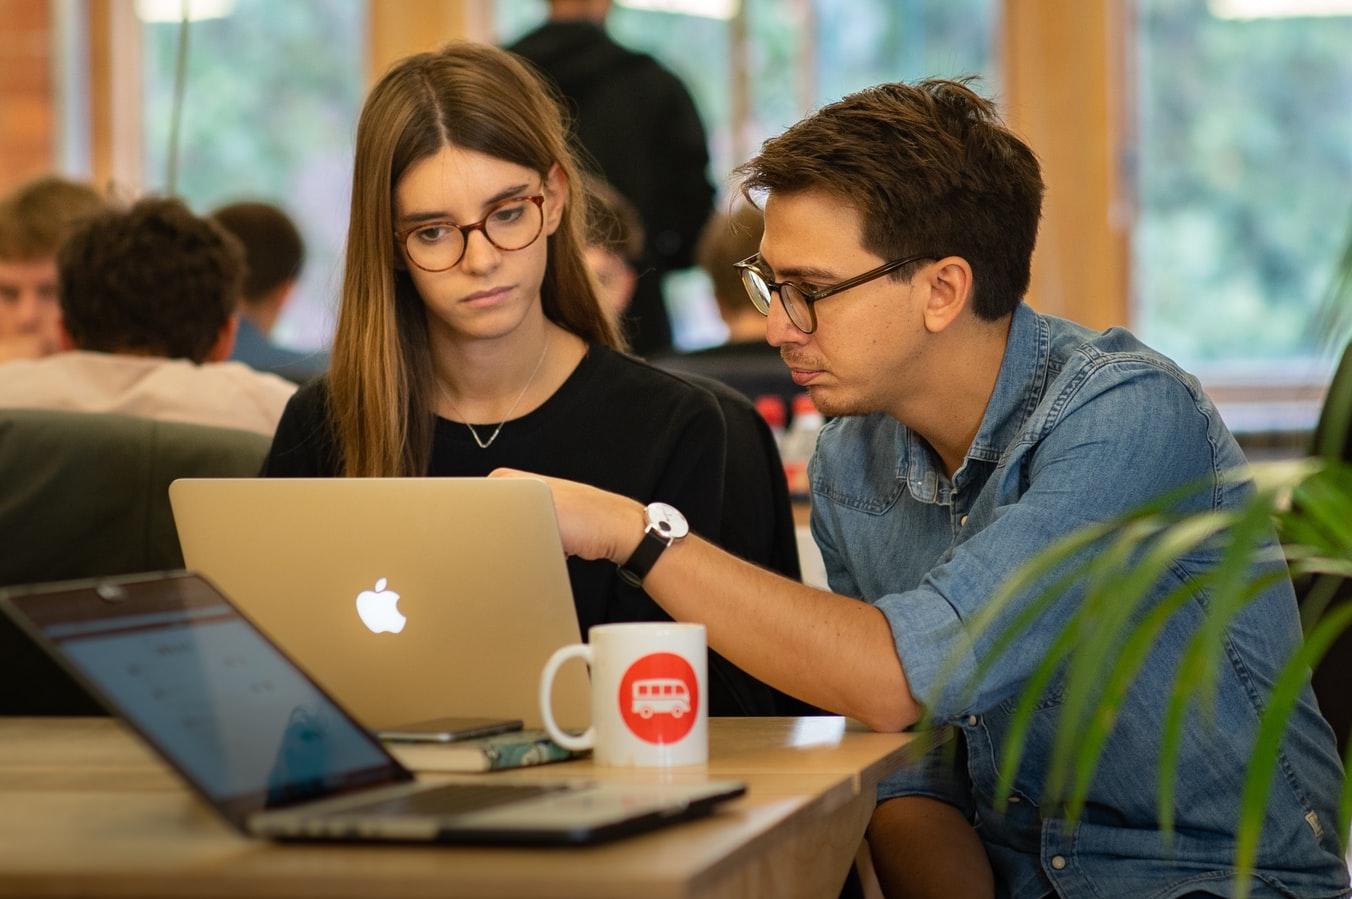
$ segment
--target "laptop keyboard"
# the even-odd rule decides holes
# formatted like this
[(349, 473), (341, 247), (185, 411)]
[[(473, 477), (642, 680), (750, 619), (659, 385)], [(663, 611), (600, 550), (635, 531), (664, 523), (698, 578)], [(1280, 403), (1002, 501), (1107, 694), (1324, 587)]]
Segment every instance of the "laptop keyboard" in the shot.
[(566, 784), (517, 784), (507, 785), (449, 784), (405, 796), (344, 810), (341, 814), (380, 815), (459, 815), (568, 789)]

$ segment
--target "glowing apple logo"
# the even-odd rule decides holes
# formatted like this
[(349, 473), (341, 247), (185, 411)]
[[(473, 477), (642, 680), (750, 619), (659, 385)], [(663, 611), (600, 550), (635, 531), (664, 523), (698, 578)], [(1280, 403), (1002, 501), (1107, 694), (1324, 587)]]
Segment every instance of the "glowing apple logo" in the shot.
[(387, 579), (381, 578), (376, 582), (374, 591), (362, 591), (355, 600), (358, 614), (364, 625), (374, 633), (392, 632), (396, 634), (402, 632), (407, 620), (399, 611), (396, 605), (400, 597), (398, 593), (386, 589)]

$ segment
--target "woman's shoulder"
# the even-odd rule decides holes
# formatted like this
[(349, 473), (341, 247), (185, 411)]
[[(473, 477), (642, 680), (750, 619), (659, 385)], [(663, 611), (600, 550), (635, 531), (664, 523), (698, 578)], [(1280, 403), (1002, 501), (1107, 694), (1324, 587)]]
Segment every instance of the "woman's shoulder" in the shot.
[(302, 386), (289, 400), (278, 424), (264, 472), (273, 476), (325, 476), (337, 473), (336, 447), (329, 415), (329, 394), (326, 377), (320, 377)]
[(297, 389), (288, 402), (283, 416), (284, 420), (312, 425), (326, 421), (328, 417), (329, 403), (329, 390), (326, 376), (320, 376), (306, 383)]
[(706, 390), (689, 382), (677, 374), (660, 369), (635, 356), (603, 346), (593, 346), (590, 351), (595, 357), (597, 381), (639, 403), (650, 412), (660, 406), (687, 408), (693, 411), (706, 410), (718, 413), (718, 403), (714, 396)]

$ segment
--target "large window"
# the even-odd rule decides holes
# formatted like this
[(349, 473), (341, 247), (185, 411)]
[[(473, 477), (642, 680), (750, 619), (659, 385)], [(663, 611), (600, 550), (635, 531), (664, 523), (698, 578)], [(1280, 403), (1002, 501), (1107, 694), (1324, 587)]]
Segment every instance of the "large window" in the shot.
[(1235, 17), (1260, 12), (1282, 12), (1283, 4), (1230, 0), (1137, 0), (1139, 209), (1133, 240), (1134, 323), (1144, 339), (1214, 384), (1228, 381), (1317, 380), (1325, 373), (1315, 312), (1330, 282), (1339, 247), (1349, 238), (1352, 202), (1352, 17)]
[[(998, 64), (994, 51), (998, 25), (998, 0), (741, 0), (722, 4), (737, 19), (631, 8), (648, 3), (619, 1), (608, 18), (607, 28), (617, 42), (652, 55), (683, 79), (695, 100), (710, 139), (712, 179), (725, 192), (730, 171), (754, 153), (760, 143), (819, 106), (867, 86), (885, 81), (972, 74), (982, 76), (984, 92), (998, 92)], [(697, 273), (680, 273), (669, 277), (666, 291), (678, 345), (689, 347), (715, 342), (723, 336), (705, 280)], [(546, 19), (546, 4), (540, 0), (504, 0), (495, 5), (498, 41), (507, 44)], [(666, 3), (670, 7), (716, 7), (718, 3)], [(745, 77), (738, 74), (735, 60), (745, 60)]]
[[(333, 324), (346, 228), (355, 127), (363, 92), (365, 7), (363, 0), (239, 0), (211, 5), (224, 14), (191, 22), (176, 190), (199, 214), (236, 199), (259, 199), (280, 205), (298, 222), (307, 243), (308, 258), (302, 281), (275, 334), (280, 341), (307, 349), (327, 343)], [(180, 26), (152, 20), (142, 25), (144, 184), (149, 191), (165, 189), (173, 88)]]

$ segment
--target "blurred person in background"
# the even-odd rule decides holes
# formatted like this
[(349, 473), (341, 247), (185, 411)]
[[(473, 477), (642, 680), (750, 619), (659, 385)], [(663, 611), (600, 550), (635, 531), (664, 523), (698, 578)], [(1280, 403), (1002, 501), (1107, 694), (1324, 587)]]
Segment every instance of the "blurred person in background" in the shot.
[(52, 175), (25, 183), (0, 200), (0, 360), (40, 358), (60, 350), (58, 286), (56, 255), (62, 241), (75, 223), (106, 208), (104, 199), (93, 187)]
[(662, 276), (692, 265), (694, 244), (711, 211), (715, 191), (707, 176), (709, 159), (706, 134), (690, 94), (679, 79), (650, 56), (627, 49), (612, 40), (604, 28), (611, 0), (551, 0), (548, 21), (507, 48), (541, 69), (565, 97), (578, 140), (606, 180), (634, 205), (647, 233), (627, 330), (634, 351), (646, 355), (667, 349), (672, 343), (671, 325), (662, 296)]
[(779, 350), (768, 343), (766, 335), (766, 318), (748, 300), (740, 272), (734, 265), (758, 253), (764, 229), (763, 213), (750, 203), (742, 203), (731, 213), (715, 215), (701, 234), (696, 251), (696, 258), (700, 267), (709, 277), (719, 314), (729, 330), (726, 343), (689, 354), (716, 357), (743, 355), (779, 357)]
[(788, 424), (795, 400), (803, 391), (794, 382), (776, 347), (768, 343), (766, 319), (749, 300), (737, 264), (758, 252), (764, 229), (763, 214), (755, 206), (742, 201), (731, 212), (714, 214), (700, 236), (696, 251), (697, 263), (708, 276), (719, 314), (729, 330), (726, 343), (690, 352), (663, 354), (653, 357), (653, 364), (671, 371), (703, 375), (723, 382), (758, 402), (768, 397), (779, 412), (768, 413), (773, 425), (782, 428)]
[(594, 176), (584, 176), (584, 185), (588, 201), (588, 210), (584, 258), (596, 284), (598, 299), (604, 312), (618, 330), (623, 331), (625, 311), (630, 307), (638, 279), (636, 268), (643, 253), (644, 232), (636, 210), (628, 201), (606, 182)]
[(237, 327), (236, 313), (243, 274), (243, 254), (236, 240), (211, 220), (195, 216), (177, 199), (148, 198), (126, 209), (101, 212), (75, 229), (61, 247), (57, 258), (61, 319), (59, 341), (63, 352), (40, 359), (13, 361), (0, 368), (0, 407), (117, 413), (154, 419), (250, 430), (270, 436), (296, 386), (274, 375), (256, 372), (241, 363), (228, 362)]
[(292, 219), (280, 208), (264, 202), (237, 202), (218, 209), (210, 216), (237, 239), (243, 247), (246, 265), (239, 319), (239, 326), (231, 359), (241, 362), (257, 370), (277, 374), (298, 384), (323, 373), (327, 366), (327, 354), (321, 352), (305, 353), (283, 347), (272, 341), (271, 335), (284, 307), (292, 296), (305, 261), (305, 247), (302, 236)]

